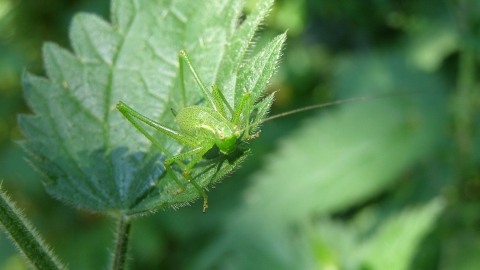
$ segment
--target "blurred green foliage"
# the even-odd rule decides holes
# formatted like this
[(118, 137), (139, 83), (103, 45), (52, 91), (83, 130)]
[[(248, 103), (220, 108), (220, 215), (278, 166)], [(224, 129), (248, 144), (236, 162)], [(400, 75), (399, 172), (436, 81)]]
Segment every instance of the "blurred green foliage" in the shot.
[[(134, 222), (130, 264), (133, 269), (292, 269), (315, 268), (344, 269), (476, 269), (480, 263), (477, 255), (480, 251), (480, 163), (478, 75), (480, 44), (480, 3), (474, 0), (416, 1), (352, 1), (278, 0), (257, 41), (259, 48), (274, 36), (289, 28), (287, 44), (282, 63), (269, 90), (278, 91), (272, 114), (334, 99), (398, 92), (417, 92), (413, 95), (357, 103), (294, 115), (265, 123), (260, 138), (251, 142), (252, 154), (244, 165), (209, 194), (211, 209), (203, 216), (199, 206), (161, 212)], [(70, 269), (97, 269), (106, 265), (113, 238), (114, 222), (109, 218), (74, 209), (49, 197), (40, 183), (39, 177), (24, 160), (24, 153), (14, 142), (23, 138), (16, 121), (17, 114), (29, 112), (23, 101), (20, 79), (23, 70), (42, 75), (41, 44), (48, 39), (68, 48), (68, 26), (74, 12), (90, 11), (108, 19), (108, 1), (79, 0), (75, 1), (32, 1), (0, 0), (0, 179), (7, 190)], [(0, 269), (25, 269), (24, 264), (3, 234), (0, 238)], [(255, 5), (253, 0), (247, 2), (246, 13)]]

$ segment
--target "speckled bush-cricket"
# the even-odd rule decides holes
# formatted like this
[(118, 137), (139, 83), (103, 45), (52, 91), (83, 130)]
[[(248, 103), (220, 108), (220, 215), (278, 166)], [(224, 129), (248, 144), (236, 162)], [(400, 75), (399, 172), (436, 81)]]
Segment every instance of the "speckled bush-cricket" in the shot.
[[(236, 108), (232, 108), (216, 85), (212, 85), (212, 91), (209, 91), (195, 70), (186, 51), (182, 49), (179, 53), (179, 66), (181, 90), (183, 101), (183, 107), (176, 111), (172, 108), (172, 112), (179, 127), (179, 130), (172, 129), (144, 116), (120, 101), (116, 106), (127, 119), (131, 123), (168, 157), (163, 163), (167, 172), (181, 188), (173, 193), (180, 193), (185, 190), (184, 184), (179, 179), (171, 167), (173, 163), (178, 164), (183, 170), (182, 176), (197, 189), (204, 199), (203, 212), (208, 208), (208, 197), (206, 193), (190, 175), (190, 171), (197, 163), (212, 147), (217, 146), (221, 154), (228, 156), (236, 150), (238, 142), (254, 138), (257, 134), (249, 134), (256, 126), (249, 122), (251, 106), (253, 102), (249, 93), (245, 91), (239, 104)], [(180, 143), (193, 148), (188, 151), (175, 156), (168, 151), (139, 124), (135, 118), (156, 129)], [(207, 103), (207, 106), (187, 106), (184, 78), (184, 63), (188, 66)], [(186, 165), (183, 161), (191, 157), (190, 161)]]
[[(191, 177), (190, 172), (193, 168), (209, 150), (216, 146), (221, 154), (227, 156), (233, 154), (241, 143), (257, 137), (259, 133), (257, 129), (261, 123), (276, 118), (304, 111), (352, 101), (371, 99), (376, 97), (365, 97), (342, 100), (310, 106), (262, 119), (256, 119), (252, 116), (254, 103), (249, 92), (244, 92), (238, 105), (232, 107), (218, 87), (214, 84), (209, 91), (195, 70), (186, 51), (182, 49), (179, 53), (179, 67), (181, 91), (184, 106), (177, 111), (171, 109), (179, 128), (178, 130), (163, 125), (139, 113), (121, 101), (117, 104), (117, 108), (125, 117), (133, 125), (167, 156), (164, 162), (165, 169), (178, 185), (179, 189), (173, 192), (177, 194), (185, 190), (185, 186), (172, 169), (171, 165), (176, 164), (183, 169), (182, 176), (197, 189), (204, 199), (203, 212), (208, 208), (208, 197), (204, 189)], [(184, 76), (184, 67), (185, 63), (191, 72), (206, 101), (206, 106), (187, 106)], [(145, 123), (180, 143), (192, 149), (174, 156), (140, 125), (135, 119)], [(190, 161), (185, 164), (185, 160)]]

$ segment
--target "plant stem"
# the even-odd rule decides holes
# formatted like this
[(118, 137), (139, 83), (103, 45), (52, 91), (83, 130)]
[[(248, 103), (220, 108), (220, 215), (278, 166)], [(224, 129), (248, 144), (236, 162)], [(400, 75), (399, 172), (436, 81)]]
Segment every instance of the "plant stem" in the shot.
[[(455, 95), (453, 99), (453, 113), (455, 129), (455, 138), (458, 148), (458, 155), (457, 160), (471, 161), (473, 123), (479, 102), (478, 88), (476, 78), (476, 71), (477, 57), (479, 52), (479, 48), (475, 39), (477, 34), (474, 27), (478, 20), (475, 11), (478, 4), (476, 0), (463, 0), (458, 2), (458, 11), (457, 24), (460, 40), (459, 61), (457, 85)], [(472, 165), (461, 162), (467, 166)]]
[(1, 182), (0, 185), (0, 226), (4, 228), (6, 233), (22, 254), (27, 260), (33, 269), (66, 269), (58, 260), (52, 252), (47, 246), (21, 212), (7, 196), (3, 190), (1, 190)]
[(459, 71), (457, 85), (455, 108), (456, 136), (457, 143), (459, 150), (461, 156), (468, 157), (471, 147), (471, 131), (472, 117), (474, 110), (476, 96), (475, 93), (475, 50), (469, 46), (465, 46), (460, 53), (459, 66)]
[(128, 247), (128, 242), (130, 234), (131, 223), (131, 219), (123, 213), (121, 213), (118, 223), (116, 235), (116, 240), (114, 256), (113, 257), (111, 270), (122, 270), (125, 268), (125, 264)]

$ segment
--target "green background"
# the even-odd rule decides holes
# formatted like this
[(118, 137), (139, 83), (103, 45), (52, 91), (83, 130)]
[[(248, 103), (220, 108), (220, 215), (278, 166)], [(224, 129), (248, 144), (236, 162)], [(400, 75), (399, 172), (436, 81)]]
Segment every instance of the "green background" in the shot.
[[(411, 94), (348, 104), (294, 115), (265, 123), (260, 138), (251, 142), (252, 154), (243, 166), (209, 192), (211, 206), (207, 214), (202, 214), (199, 200), (189, 207), (157, 213), (134, 221), (130, 260), (131, 269), (212, 269), (283, 268), (378, 269), (392, 263), (399, 269), (476, 269), (480, 263), (480, 200), (478, 110), (479, 105), (477, 71), (480, 47), (480, 4), (475, 1), (346, 1), (283, 0), (276, 2), (257, 39), (258, 49), (274, 36), (289, 29), (283, 60), (267, 91), (278, 91), (271, 114), (338, 99), (402, 92)], [(26, 154), (15, 142), (24, 138), (16, 120), (19, 113), (30, 113), (22, 97), (21, 76), (25, 70), (43, 76), (41, 48), (43, 42), (52, 41), (68, 49), (68, 28), (74, 13), (85, 10), (109, 19), (109, 1), (28, 1), (0, 0), (0, 178), (4, 187), (70, 269), (100, 269), (107, 265), (113, 242), (114, 221), (107, 216), (75, 209), (52, 198), (45, 192), (38, 175), (25, 160)], [(26, 269), (23, 261), (3, 233), (0, 237), (0, 269)], [(317, 191), (314, 183), (321, 182), (325, 174), (335, 180)], [(407, 219), (415, 215), (415, 207), (431, 202), (410, 224)], [(408, 225), (395, 229), (396, 219)], [(255, 1), (248, 1), (245, 12), (252, 9)], [(309, 144), (324, 143), (319, 151)], [(402, 237), (406, 243), (396, 242), (395, 237)], [(285, 223), (281, 229), (277, 229), (279, 220)], [(401, 228), (412, 234), (402, 234)]]

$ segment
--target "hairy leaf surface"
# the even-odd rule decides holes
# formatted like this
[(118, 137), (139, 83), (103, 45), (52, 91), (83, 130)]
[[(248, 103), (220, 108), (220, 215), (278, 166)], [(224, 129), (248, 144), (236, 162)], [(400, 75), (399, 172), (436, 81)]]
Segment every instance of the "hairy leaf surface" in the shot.
[[(217, 83), (233, 105), (233, 97), (245, 90), (255, 92), (255, 98), (260, 96), (274, 71), (286, 35), (281, 35), (264, 48), (262, 53), (241, 65), (254, 33), (272, 5), (272, 0), (260, 1), (256, 9), (238, 27), (238, 21), (243, 5), (242, 1), (226, 0), (192, 1), (152, 1), (114, 0), (112, 4), (111, 23), (91, 14), (79, 14), (74, 17), (70, 31), (73, 53), (52, 43), (45, 44), (43, 50), (47, 79), (26, 73), (24, 77), (25, 96), (35, 115), (21, 115), (20, 122), (27, 139), (22, 144), (31, 155), (30, 160), (43, 175), (46, 188), (52, 195), (76, 206), (93, 210), (122, 210), (131, 213), (142, 213), (169, 206), (178, 207), (198, 198), (198, 191), (188, 184), (186, 191), (176, 196), (170, 192), (179, 188), (166, 173), (163, 164), (166, 157), (133, 127), (115, 108), (116, 103), (121, 100), (144, 115), (172, 128), (177, 128), (170, 110), (182, 106), (178, 68), (178, 52), (182, 49), (187, 50), (198, 73), (207, 85)], [(245, 158), (248, 150), (228, 159), (218, 155), (202, 160), (192, 172), (193, 178), (203, 187), (211, 186), (235, 168)], [(204, 104), (203, 98), (191, 75), (186, 73), (187, 105)], [(152, 134), (173, 154), (185, 151), (184, 146), (151, 130)], [(251, 74), (261, 74), (254, 78), (249, 78)]]

